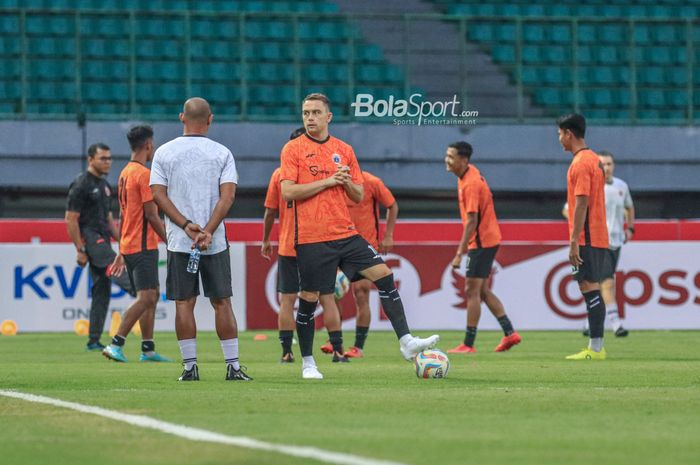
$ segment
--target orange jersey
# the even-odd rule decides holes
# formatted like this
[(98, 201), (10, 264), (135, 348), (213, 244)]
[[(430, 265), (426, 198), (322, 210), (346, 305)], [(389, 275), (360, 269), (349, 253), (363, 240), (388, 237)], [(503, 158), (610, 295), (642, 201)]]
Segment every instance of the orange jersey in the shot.
[(586, 245), (598, 248), (609, 248), (609, 243), (606, 216), (604, 187), (605, 183), (605, 175), (597, 154), (591, 150), (586, 148), (578, 151), (574, 156), (567, 174), (567, 197), (569, 209), (568, 225), (570, 238), (573, 230), (574, 213), (576, 202), (576, 196), (587, 196), (589, 203), (583, 230), (578, 239), (579, 245)]
[(479, 170), (473, 165), (469, 165), (468, 169), (458, 181), (458, 196), (462, 223), (466, 226), (469, 213), (477, 213), (477, 226), (469, 241), (468, 248), (473, 249), (494, 247), (500, 244), (501, 235), (494, 208), (492, 194), (486, 181), (481, 175)]
[[(338, 139), (330, 136), (324, 142), (316, 141), (306, 134), (286, 143), (281, 153), (281, 181), (288, 180), (298, 184), (306, 184), (328, 178), (336, 172), (339, 164), (347, 166), (353, 183), (362, 184), (362, 175), (352, 147)], [(309, 198), (295, 201), (295, 240), (297, 244), (324, 242), (342, 239), (357, 234), (346, 204), (347, 195), (342, 185), (324, 189), (324, 190)]]
[(158, 250), (158, 235), (145, 218), (144, 203), (153, 201), (152, 193), (149, 185), (150, 177), (150, 170), (140, 163), (132, 161), (125, 166), (120, 175), (118, 186), (118, 195), (121, 211), (121, 229), (119, 245), (121, 253), (125, 255), (150, 250)]
[(381, 179), (366, 171), (362, 171), (362, 175), (364, 180), (364, 195), (363, 200), (359, 203), (355, 203), (347, 197), (346, 201), (350, 214), (351, 218), (360, 235), (376, 249), (378, 248), (379, 230), (378, 232), (379, 218), (379, 204), (386, 208), (390, 207), (395, 203), (395, 199), (391, 192), (384, 184)]
[(296, 252), (294, 246), (294, 217), (293, 213), (294, 201), (285, 201), (281, 195), (280, 178), (281, 169), (277, 168), (273, 173), (270, 179), (264, 204), (265, 208), (279, 210), (279, 249), (278, 254), (283, 256), (296, 257)]

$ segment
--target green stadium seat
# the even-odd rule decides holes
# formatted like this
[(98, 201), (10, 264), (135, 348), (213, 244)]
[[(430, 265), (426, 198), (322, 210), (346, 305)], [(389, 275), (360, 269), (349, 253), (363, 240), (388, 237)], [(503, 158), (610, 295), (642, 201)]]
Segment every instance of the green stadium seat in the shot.
[(273, 39), (278, 40), (291, 40), (293, 36), (292, 24), (288, 22), (278, 21), (260, 21), (248, 20), (245, 24), (245, 34), (247, 38), (257, 40)]
[(490, 24), (485, 24), (471, 23), (467, 25), (467, 34), (468, 38), (475, 41), (484, 42), (489, 42), (493, 41), (495, 37), (494, 30), (494, 26)]
[(8, 34), (20, 34), (20, 21), (18, 13), (0, 13), (0, 28), (3, 32), (3, 35)]
[(570, 86), (573, 81), (571, 68), (567, 67), (546, 67), (541, 74), (541, 78), (542, 82), (549, 85)]
[(664, 68), (658, 67), (645, 67), (637, 70), (637, 83), (644, 85), (662, 85), (665, 81)]
[[(492, 51), (492, 55), (495, 62), (506, 64), (514, 63), (516, 59), (515, 47), (508, 45), (496, 45)], [(539, 62), (538, 55), (536, 60), (534, 56), (525, 54), (527, 49), (527, 53), (534, 53), (533, 48), (537, 50), (536, 48), (529, 46), (525, 46), (523, 52), (523, 62), (530, 63)]]
[(248, 95), (249, 101), (253, 104), (271, 104), (276, 102), (275, 86), (249, 86), (248, 89)]
[(686, 92), (681, 90), (666, 90), (665, 93), (665, 101), (667, 105), (671, 107), (682, 108), (686, 108), (688, 100)]
[(380, 62), (384, 60), (382, 49), (378, 46), (374, 44), (361, 44), (356, 47), (355, 54), (357, 60), (364, 62)]
[(186, 27), (183, 18), (176, 16), (161, 16), (153, 18), (137, 18), (135, 22), (135, 32), (138, 37), (155, 37), (159, 38), (172, 37), (176, 38), (184, 35)]
[[(2, 59), (0, 62), (0, 80), (11, 80), (16, 79), (20, 77), (22, 72), (22, 68), (20, 60)], [(2, 98), (1, 94), (0, 98)]]
[(638, 102), (640, 106), (650, 108), (660, 108), (666, 106), (665, 96), (663, 91), (659, 89), (647, 89), (645, 90), (640, 90), (638, 93)]
[(538, 24), (523, 24), (523, 38), (526, 43), (542, 43), (547, 42), (545, 31), (544, 27)]
[(661, 117), (661, 113), (657, 110), (646, 109), (642, 109), (637, 111), (637, 118), (641, 120), (659, 120)]
[(523, 67), (521, 76), (523, 85), (538, 85), (542, 80), (540, 76), (537, 68), (531, 67)]
[(548, 35), (548, 40), (555, 43), (570, 42), (572, 39), (572, 31), (570, 25), (559, 25), (555, 24), (550, 27)]
[(4, 82), (0, 81), (0, 89), (2, 89), (2, 100), (15, 99), (20, 99), (22, 94), (22, 88), (20, 83), (16, 81), (6, 81)]
[(609, 107), (613, 105), (613, 100), (612, 93), (610, 89), (590, 89), (583, 92), (584, 97), (584, 101), (582, 103), (597, 107)]
[(626, 42), (626, 35), (625, 26), (609, 24), (604, 24), (598, 27), (598, 35), (600, 42), (608, 44), (622, 44)]
[(595, 24), (578, 24), (577, 34), (578, 42), (581, 44), (593, 44), (598, 43), (598, 38), (597, 29)]
[(249, 77), (252, 81), (271, 82), (290, 82), (294, 80), (294, 67), (286, 64), (277, 64), (253, 63), (249, 65)]
[(259, 60), (266, 61), (276, 61), (289, 60), (293, 57), (292, 46), (285, 43), (279, 43), (263, 42), (259, 43), (247, 44), (247, 48), (246, 57), (252, 60), (259, 61)]
[(496, 41), (501, 42), (512, 42), (516, 37), (517, 28), (514, 23), (508, 23), (504, 24), (497, 24), (494, 29), (493, 32)]
[(100, 16), (84, 15), (81, 19), (80, 23), (82, 35), (99, 37), (102, 36), (128, 36), (129, 32), (129, 23), (127, 15), (117, 17), (111, 16)]
[(666, 76), (666, 80), (671, 84), (679, 86), (683, 86), (687, 85), (688, 81), (688, 69), (681, 67), (675, 67), (671, 68), (665, 68)]
[(192, 62), (190, 65), (193, 80), (210, 81), (223, 81), (228, 82), (240, 80), (242, 75), (240, 63), (234, 62), (210, 62)]
[(72, 61), (58, 60), (31, 60), (28, 64), (28, 76), (31, 78), (38, 78), (50, 80), (61, 80), (67, 78), (74, 78), (75, 76), (74, 64)]
[(356, 80), (362, 83), (379, 83), (383, 81), (382, 69), (380, 65), (364, 65), (356, 67), (355, 76)]
[(606, 109), (588, 109), (584, 111), (587, 120), (605, 120), (610, 118), (610, 112)]

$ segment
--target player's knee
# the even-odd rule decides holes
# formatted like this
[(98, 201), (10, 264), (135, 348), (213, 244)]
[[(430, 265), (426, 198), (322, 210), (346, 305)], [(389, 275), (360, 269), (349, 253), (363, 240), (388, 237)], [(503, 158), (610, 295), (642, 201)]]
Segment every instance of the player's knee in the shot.
[(146, 289), (140, 290), (137, 294), (140, 301), (145, 305), (149, 307), (154, 307), (157, 305), (159, 294), (157, 289)]
[(316, 302), (319, 300), (320, 292), (318, 291), (306, 291), (302, 290), (299, 294), (300, 299), (307, 300), (305, 301), (312, 302)]
[[(393, 273), (389, 272), (389, 274), (381, 277), (375, 280), (374, 283), (377, 288), (380, 292), (391, 292), (396, 290)], [(389, 270), (387, 266), (387, 270)]]
[(211, 304), (215, 310), (216, 311), (225, 311), (233, 309), (231, 307), (230, 298), (226, 297), (228, 298), (214, 298), (210, 299)]
[(465, 287), (465, 293), (468, 298), (481, 298), (482, 292), (481, 280), (477, 280), (467, 279)]

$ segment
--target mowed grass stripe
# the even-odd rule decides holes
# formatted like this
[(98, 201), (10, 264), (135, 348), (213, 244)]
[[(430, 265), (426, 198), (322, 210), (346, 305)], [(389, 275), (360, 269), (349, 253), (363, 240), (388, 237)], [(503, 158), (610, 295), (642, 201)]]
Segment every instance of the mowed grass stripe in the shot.
[(295, 457), (312, 459), (332, 464), (347, 465), (404, 465), (398, 462), (380, 460), (323, 450), (318, 448), (279, 444), (274, 444), (242, 436), (232, 436), (163, 421), (147, 416), (129, 414), (88, 405), (37, 395), (14, 391), (0, 390), (0, 395), (29, 402), (50, 405), (98, 416), (144, 428), (151, 429), (193, 441), (206, 442), (237, 446), (252, 449), (278, 453)]

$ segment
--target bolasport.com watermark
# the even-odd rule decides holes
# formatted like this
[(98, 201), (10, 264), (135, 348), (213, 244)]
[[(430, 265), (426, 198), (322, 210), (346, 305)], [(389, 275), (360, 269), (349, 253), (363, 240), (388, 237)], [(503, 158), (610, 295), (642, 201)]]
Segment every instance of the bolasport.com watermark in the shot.
[(407, 99), (398, 99), (391, 95), (386, 99), (375, 99), (373, 95), (365, 93), (356, 94), (355, 101), (350, 105), (354, 110), (353, 116), (358, 117), (391, 118), (394, 125), (413, 125), (417, 126), (430, 125), (475, 125), (479, 114), (478, 110), (471, 110), (461, 109), (461, 103), (455, 94), (451, 100), (443, 101), (439, 100), (435, 101), (424, 100), (422, 94), (414, 93)]

